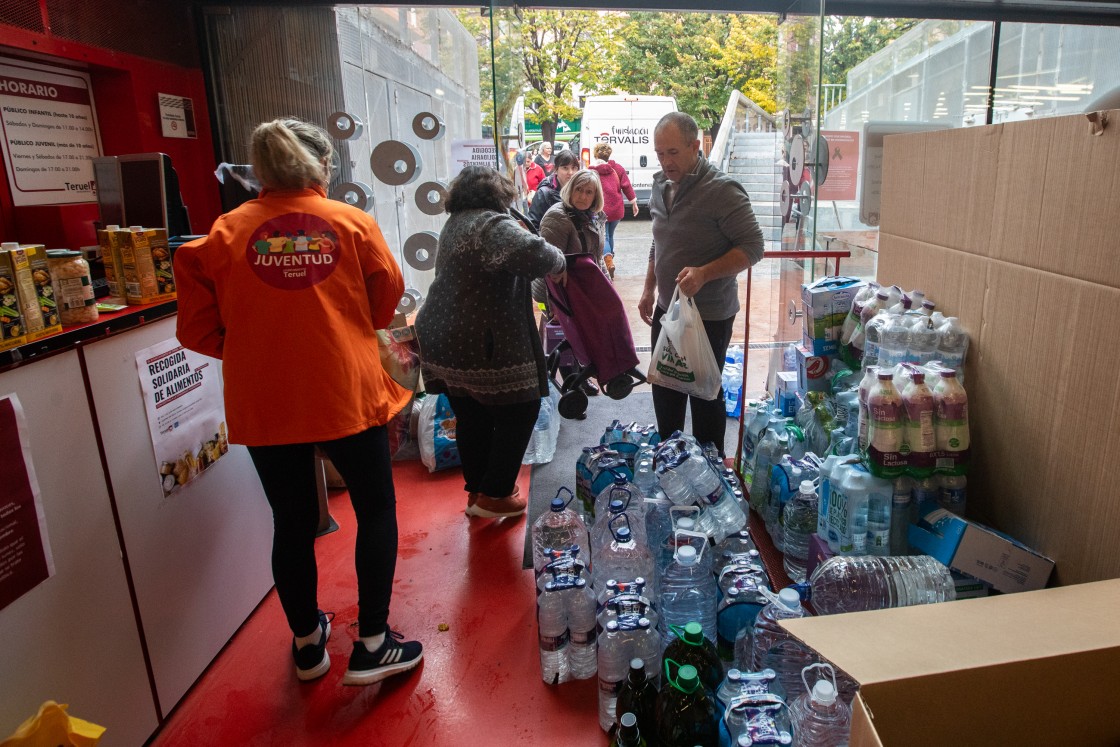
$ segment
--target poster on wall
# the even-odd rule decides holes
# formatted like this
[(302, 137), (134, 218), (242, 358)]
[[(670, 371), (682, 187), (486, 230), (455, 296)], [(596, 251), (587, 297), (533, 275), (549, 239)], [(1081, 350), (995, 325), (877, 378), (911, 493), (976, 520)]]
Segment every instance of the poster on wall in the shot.
[(475, 139), (471, 140), (452, 140), (451, 145), (451, 177), (457, 176), (467, 165), (479, 165), (494, 168), (497, 164), (497, 149), (493, 140), (483, 139)]
[(0, 56), (0, 144), (14, 206), (68, 204), (96, 201), (96, 196), (92, 159), (102, 155), (90, 79), (85, 73)]
[(55, 569), (47, 535), (45, 516), (40, 493), (32, 462), (24, 414), (17, 396), (13, 394), (0, 399), (0, 485), (5, 486), (0, 501), (0, 611), (55, 573)]
[(818, 187), (817, 196), (818, 201), (853, 201), (857, 199), (857, 181), (859, 158), (859, 147), (860, 131), (820, 131), (827, 142), (828, 152), (828, 166), (827, 179)]
[(160, 114), (162, 136), (169, 138), (196, 138), (197, 134), (193, 104), (192, 98), (159, 93), (158, 99)]
[(216, 360), (183, 348), (177, 340), (173, 338), (136, 352), (136, 361), (160, 483), (165, 497), (186, 485), (219, 460), (228, 450), (222, 388)]

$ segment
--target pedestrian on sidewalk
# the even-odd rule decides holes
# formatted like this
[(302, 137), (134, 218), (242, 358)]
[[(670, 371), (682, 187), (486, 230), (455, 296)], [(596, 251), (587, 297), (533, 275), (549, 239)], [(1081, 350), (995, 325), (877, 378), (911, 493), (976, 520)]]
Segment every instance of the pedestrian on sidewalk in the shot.
[(591, 168), (600, 176), (604, 198), (603, 210), (606, 218), (605, 232), (604, 263), (611, 278), (615, 276), (614, 230), (625, 214), (624, 200), (630, 204), (635, 218), (639, 212), (639, 208), (635, 193), (626, 170), (623, 166), (610, 158), (613, 151), (609, 144), (601, 142), (594, 145), (593, 154), (596, 161)]

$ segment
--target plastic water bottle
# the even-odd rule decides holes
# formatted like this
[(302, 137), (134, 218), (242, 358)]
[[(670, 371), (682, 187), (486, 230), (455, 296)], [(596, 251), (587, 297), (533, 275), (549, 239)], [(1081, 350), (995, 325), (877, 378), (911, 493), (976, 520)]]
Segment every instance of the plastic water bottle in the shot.
[(961, 374), (959, 378), (963, 381), (963, 370), (969, 343), (969, 336), (964, 330), (957, 317), (948, 317), (944, 323), (938, 330), (940, 338), (937, 350), (937, 356), (945, 367), (957, 370)]
[(752, 747), (756, 745), (788, 745), (793, 743), (794, 736), (786, 703), (776, 695), (768, 693), (739, 696), (732, 700), (725, 709), (720, 726), (720, 747)]
[(729, 535), (715, 545), (712, 554), (712, 566), (713, 572), (717, 577), (727, 565), (737, 562), (760, 563), (757, 549), (748, 529), (744, 528)]
[(892, 500), (890, 538), (890, 556), (910, 555), (910, 547), (908, 537), (908, 530), (911, 522), (912, 506), (912, 493), (913, 479), (904, 476), (896, 479), (893, 484), (894, 488)]
[(795, 582), (801, 582), (805, 580), (809, 551), (809, 538), (816, 528), (817, 520), (817, 496), (813, 481), (806, 480), (801, 482), (798, 494), (786, 504), (783, 510), (783, 565), (786, 571)]
[(522, 462), (528, 464), (544, 464), (550, 462), (555, 454), (557, 431), (553, 426), (553, 410), (555, 405), (551, 396), (541, 397), (541, 405), (527, 449)]
[(742, 563), (725, 566), (718, 579), (720, 597), (717, 606), (717, 652), (722, 660), (730, 661), (734, 659), (736, 642), (753, 627), (760, 611), (769, 602), (765, 594), (768, 589), (768, 580), (761, 565)]
[[(670, 530), (656, 550), (655, 563), (659, 574), (659, 578), (663, 577), (665, 571), (673, 560), (678, 547), (692, 543), (689, 538), (704, 534), (696, 532), (695, 518), (699, 515), (695, 507), (674, 507), (669, 509), (670, 519)], [(684, 532), (678, 535), (678, 531)]]
[[(534, 523), (531, 532), (535, 574), (540, 574), (545, 564), (545, 548), (560, 549), (577, 546), (586, 554), (589, 548), (589, 537), (587, 528), (581, 517), (569, 507), (575, 496), (569, 488), (561, 487), (550, 504), (549, 511), (542, 514)], [(567, 501), (561, 496), (567, 492)]]
[(595, 516), (599, 517), (606, 513), (609, 503), (613, 500), (621, 500), (627, 508), (640, 509), (642, 500), (641, 492), (639, 488), (628, 480), (625, 475), (620, 474), (615, 477), (610, 485), (599, 492), (595, 499)]
[(644, 497), (650, 497), (652, 491), (658, 484), (658, 480), (653, 470), (652, 458), (639, 458), (636, 462), (633, 481), (634, 486), (636, 486)]
[(742, 459), (743, 473), (742, 478), (744, 487), (749, 493), (755, 469), (756, 451), (769, 422), (770, 416), (770, 408), (766, 402), (759, 402), (751, 419), (747, 422), (747, 427), (744, 433)]
[(655, 578), (655, 569), (652, 555), (644, 543), (637, 542), (633, 536), (629, 526), (625, 525), (611, 528), (611, 540), (594, 556), (592, 565), (593, 581), (596, 589), (611, 579), (623, 581), (633, 580), (640, 577), (650, 581)]
[(713, 700), (700, 680), (697, 671), (692, 665), (684, 664), (673, 671), (671, 662), (667, 660), (665, 666), (665, 681), (659, 693), (657, 702), (658, 744), (662, 747), (692, 747), (696, 745), (715, 745), (718, 739), (718, 718)]
[(722, 385), (725, 395), (725, 412), (730, 417), (739, 417), (741, 410), (741, 403), (740, 398), (742, 386), (742, 365), (738, 363), (725, 363), (722, 375)]
[(921, 365), (925, 365), (936, 358), (941, 335), (928, 316), (923, 315), (921, 319), (912, 326), (909, 331), (907, 361)]
[(704, 686), (714, 693), (724, 676), (722, 663), (717, 653), (714, 643), (705, 636), (699, 622), (694, 621), (680, 627), (673, 626), (674, 637), (663, 653), (663, 658), (672, 660), (680, 664), (690, 664), (696, 668)]
[(963, 475), (941, 475), (940, 480), (940, 488), (938, 502), (942, 508), (958, 516), (964, 516), (967, 505), (967, 478)]
[(633, 658), (630, 662), (630, 667), (627, 678), (623, 683), (617, 697), (616, 710), (620, 715), (620, 727), (627, 712), (635, 717), (635, 725), (639, 733), (652, 735), (656, 733), (656, 725), (657, 673), (655, 669), (652, 677), (647, 675), (644, 661), (640, 658)]
[(867, 554), (881, 556), (890, 555), (891, 526), (893, 502), (893, 493), (888, 482), (877, 480), (871, 483), (868, 493), (867, 508), (867, 530), (865, 546)]
[(662, 578), (659, 609), (661, 614), (664, 644), (668, 645), (673, 636), (672, 627), (682, 628), (690, 622), (699, 622), (705, 637), (714, 642), (717, 636), (716, 623), (717, 585), (709, 564), (702, 562), (704, 550), (697, 554), (697, 548), (689, 544), (678, 548), (672, 561), (666, 569)]
[(780, 620), (804, 617), (805, 611), (795, 588), (788, 587), (780, 592), (758, 615), (752, 635), (752, 672), (768, 668), (775, 671), (788, 696), (795, 697), (804, 689), (800, 676), (802, 668), (817, 661), (816, 653), (795, 638), (778, 624)]
[(560, 591), (564, 599), (569, 637), (568, 657), (569, 661), (569, 674), (572, 679), (588, 679), (596, 675), (597, 641), (596, 600), (591, 588), (583, 578), (578, 578), (573, 586)]
[(908, 350), (909, 329), (903, 317), (895, 315), (890, 317), (883, 327), (882, 331), (877, 365), (883, 368), (892, 368), (901, 363), (905, 362)]
[(711, 535), (717, 543), (729, 535), (742, 529), (746, 523), (746, 516), (717, 472), (708, 463), (693, 457), (690, 462), (693, 466), (693, 473), (691, 477), (694, 489), (705, 503), (705, 514), (709, 519)]
[(846, 557), (839, 556), (828, 559), (815, 570), (810, 580), (813, 605), (819, 614), (833, 614), (935, 603), (955, 600), (955, 587), (949, 570), (937, 560), (929, 556), (884, 557), (872, 556)]
[(686, 472), (682, 470), (680, 466), (667, 466), (658, 475), (660, 486), (670, 500), (676, 505), (693, 505), (696, 501), (697, 497)]
[(733, 668), (728, 671), (716, 694), (717, 703), (721, 708), (725, 708), (736, 698), (765, 694), (773, 694), (785, 701), (785, 693), (773, 669), (766, 669), (756, 672), (749, 672)]
[(617, 698), (630, 670), (630, 662), (635, 658), (641, 659), (647, 669), (657, 672), (661, 664), (659, 637), (648, 618), (621, 617), (607, 622), (599, 639), (597, 667), (598, 673), (598, 711), (600, 727), (608, 733), (615, 723)]
[(570, 669), (568, 652), (569, 642), (565, 599), (553, 582), (549, 580), (537, 598), (537, 615), (541, 671), (543, 682), (553, 685), (568, 681)]
[(886, 310), (880, 309), (877, 313), (868, 323), (864, 329), (863, 357), (861, 361), (861, 367), (865, 370), (871, 366), (879, 365), (883, 329), (891, 319), (891, 315)]
[[(823, 663), (804, 668), (802, 679), (807, 691), (798, 696), (790, 706), (792, 727), (798, 747), (832, 747), (848, 743), (851, 717), (850, 707), (838, 698), (835, 673), (830, 664)], [(819, 678), (810, 689), (806, 675), (811, 668), (821, 668), (831, 679)]]

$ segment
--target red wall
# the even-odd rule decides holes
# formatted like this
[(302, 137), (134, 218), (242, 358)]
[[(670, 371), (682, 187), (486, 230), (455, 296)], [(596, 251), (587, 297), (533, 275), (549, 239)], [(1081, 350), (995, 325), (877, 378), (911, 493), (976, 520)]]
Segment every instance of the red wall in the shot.
[[(0, 24), (1, 54), (15, 58), (28, 51), (27, 59), (46, 64), (74, 67), (90, 73), (103, 154), (114, 155), (143, 152), (168, 153), (178, 175), (182, 197), (188, 209), (193, 233), (205, 233), (220, 213), (220, 202), (206, 93), (202, 71), (50, 37)], [(14, 207), (6, 173), (0, 183), (0, 240), (45, 244), (52, 248), (73, 248), (96, 243), (94, 222), (100, 219), (97, 204)], [(158, 93), (189, 97), (193, 100), (198, 139), (163, 138), (159, 118)]]

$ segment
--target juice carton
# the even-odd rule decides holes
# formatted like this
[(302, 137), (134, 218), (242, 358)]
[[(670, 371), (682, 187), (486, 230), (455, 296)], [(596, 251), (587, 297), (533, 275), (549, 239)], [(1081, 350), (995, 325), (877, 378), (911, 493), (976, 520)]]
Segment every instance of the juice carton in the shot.
[(24, 317), (27, 341), (33, 341), (61, 332), (61, 319), (56, 305), (45, 245), (22, 245), (17, 249), (10, 250), (9, 256), (16, 279), (20, 302)]
[(123, 264), (126, 299), (129, 304), (145, 304), (162, 301), (172, 300), (176, 297), (172, 265), (166, 230), (161, 228), (149, 228), (133, 227), (128, 230), (116, 231)]
[(109, 225), (105, 229), (97, 231), (99, 247), (106, 278), (109, 289), (109, 297), (122, 303), (127, 299), (124, 276), (125, 278), (123, 259), (120, 248), (121, 232), (118, 225)]
[(18, 243), (4, 243), (0, 250), (0, 350), (7, 350), (18, 346), (26, 342), (26, 333), (16, 275), (9, 257), (11, 248), (18, 248)]

